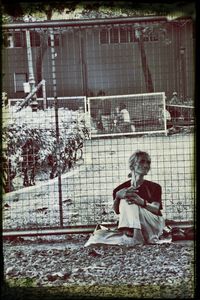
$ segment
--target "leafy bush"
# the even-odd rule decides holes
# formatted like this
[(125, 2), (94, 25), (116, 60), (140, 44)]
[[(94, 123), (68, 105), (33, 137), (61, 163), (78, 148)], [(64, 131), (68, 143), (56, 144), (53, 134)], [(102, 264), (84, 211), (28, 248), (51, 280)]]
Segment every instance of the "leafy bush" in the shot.
[[(40, 172), (42, 168), (46, 168), (50, 167), (55, 169), (51, 178), (57, 175), (59, 161), (63, 159), (72, 160), (76, 158), (74, 153), (78, 147), (82, 147), (85, 139), (89, 138), (89, 126), (88, 128), (84, 122), (78, 122), (78, 114), (76, 111), (72, 111), (61, 109), (59, 112), (59, 137), (56, 130), (56, 125), (54, 113), (54, 109), (52, 108), (45, 111), (32, 112), (29, 107), (19, 112), (11, 111), (13, 117), (8, 119), (3, 125), (2, 134), (3, 143), (4, 147), (3, 151), (4, 171), (6, 174), (4, 181), (10, 181), (11, 175), (14, 171), (15, 176), (28, 176), (29, 171), (36, 173)], [(10, 191), (14, 188), (10, 187), (6, 191)], [(31, 185), (27, 183), (24, 186)], [(72, 163), (68, 165), (72, 167)]]

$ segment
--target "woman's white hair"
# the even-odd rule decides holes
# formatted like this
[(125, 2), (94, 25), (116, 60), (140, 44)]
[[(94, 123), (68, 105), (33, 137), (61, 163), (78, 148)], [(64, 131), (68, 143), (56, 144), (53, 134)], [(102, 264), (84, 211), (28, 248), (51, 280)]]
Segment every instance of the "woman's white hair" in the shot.
[(136, 151), (130, 156), (129, 161), (129, 166), (130, 170), (133, 170), (136, 162), (137, 162), (140, 157), (143, 157), (147, 158), (151, 163), (151, 159), (150, 156), (147, 152), (139, 150)]

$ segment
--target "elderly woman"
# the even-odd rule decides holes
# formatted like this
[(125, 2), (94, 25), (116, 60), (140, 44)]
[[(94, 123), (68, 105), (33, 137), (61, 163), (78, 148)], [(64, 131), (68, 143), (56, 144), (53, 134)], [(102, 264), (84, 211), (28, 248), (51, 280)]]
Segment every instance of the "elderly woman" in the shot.
[(114, 210), (119, 216), (118, 230), (123, 232), (127, 236), (133, 238), (135, 244), (149, 243), (148, 244), (156, 243), (163, 231), (165, 224), (164, 219), (161, 212), (162, 208), (162, 203), (161, 198), (162, 190), (160, 185), (151, 181), (145, 180), (143, 176), (147, 175), (150, 169), (151, 161), (149, 154), (139, 150), (133, 153), (129, 159), (129, 165), (131, 172), (129, 175), (131, 179), (123, 183), (113, 190), (114, 205)]

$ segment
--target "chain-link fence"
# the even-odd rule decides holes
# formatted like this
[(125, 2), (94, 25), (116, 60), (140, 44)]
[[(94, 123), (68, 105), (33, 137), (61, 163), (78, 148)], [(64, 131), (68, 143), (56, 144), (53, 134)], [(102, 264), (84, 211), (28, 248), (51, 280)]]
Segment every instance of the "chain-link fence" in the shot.
[(194, 126), (194, 76), (193, 23), (189, 18), (172, 21), (159, 17), (157, 18), (130, 18), (99, 20), (92, 20), (13, 24), (3, 26), (3, 128), (2, 175), (3, 197), (3, 222), (5, 231), (33, 230), (79, 228), (93, 226), (97, 223), (116, 224), (118, 219), (113, 210), (112, 192), (115, 187), (127, 179), (129, 171), (128, 158), (135, 150), (140, 149), (148, 152), (152, 158), (151, 170), (147, 177), (162, 186), (163, 213), (166, 219), (177, 221), (193, 221), (195, 195)]

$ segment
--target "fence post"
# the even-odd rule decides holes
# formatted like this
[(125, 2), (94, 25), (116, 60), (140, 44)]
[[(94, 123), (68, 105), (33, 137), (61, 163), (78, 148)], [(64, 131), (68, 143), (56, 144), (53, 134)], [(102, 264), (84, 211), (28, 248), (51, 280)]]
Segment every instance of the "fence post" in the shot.
[[(32, 53), (30, 37), (30, 31), (28, 30), (26, 30), (26, 38), (27, 54), (28, 61), (29, 77), (29, 84), (30, 82), (31, 93), (35, 88), (35, 81), (33, 68), (33, 64)], [(32, 94), (34, 95), (30, 98), (33, 98), (36, 102), (36, 94)]]
[(53, 29), (50, 29), (50, 34), (51, 54), (52, 71), (53, 89), (53, 93), (55, 108), (55, 115), (56, 129), (56, 133), (57, 149), (58, 171), (58, 184), (59, 198), (59, 202), (60, 222), (60, 226), (63, 227), (63, 216), (62, 197), (61, 177), (60, 154), (60, 141), (59, 136), (60, 138), (59, 129), (59, 123), (58, 108), (57, 89), (56, 76), (55, 57), (56, 59), (55, 50), (55, 46)]
[(42, 88), (43, 102), (44, 108), (46, 111), (47, 106), (47, 102), (46, 89), (46, 81), (44, 80), (42, 80), (43, 84), (42, 83)]

